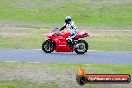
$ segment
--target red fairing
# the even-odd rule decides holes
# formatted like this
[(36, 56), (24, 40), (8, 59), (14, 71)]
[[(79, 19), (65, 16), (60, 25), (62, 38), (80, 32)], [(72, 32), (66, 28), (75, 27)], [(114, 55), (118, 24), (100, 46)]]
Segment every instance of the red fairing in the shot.
[[(56, 47), (55, 51), (58, 52), (72, 52), (75, 50), (73, 48), (69, 48), (66, 38), (69, 36), (70, 36), (70, 32), (63, 32), (58, 34), (55, 32), (51, 32), (53, 33), (49, 33), (47, 37), (51, 39), (51, 40), (55, 42), (56, 46)], [(78, 38), (83, 38), (84, 35), (89, 33), (87, 32), (78, 32), (77, 36), (74, 38), (80, 39)]]
[(62, 37), (59, 37), (52, 40), (56, 43), (56, 47), (57, 46), (55, 50), (57, 52), (71, 52), (75, 51), (71, 48), (69, 48), (69, 45), (68, 47), (67, 42), (65, 38), (61, 36)]
[(69, 48), (69, 46), (67, 44), (66, 38), (71, 34), (68, 32), (62, 32), (61, 35), (60, 33), (58, 37), (55, 32), (53, 33), (49, 33), (47, 37), (49, 38), (56, 43), (56, 47), (57, 46), (55, 50), (57, 52), (72, 52), (75, 50), (73, 48)]

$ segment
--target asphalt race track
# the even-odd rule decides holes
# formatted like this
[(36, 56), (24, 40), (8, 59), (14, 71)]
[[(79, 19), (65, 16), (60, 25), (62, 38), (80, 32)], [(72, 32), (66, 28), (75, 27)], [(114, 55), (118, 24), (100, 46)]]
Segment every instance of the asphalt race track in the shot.
[(132, 64), (132, 52), (118, 51), (120, 52), (114, 51), (88, 51), (86, 54), (82, 55), (78, 55), (74, 52), (62, 53), (61, 52), (45, 53), (41, 50), (29, 49), (0, 49), (0, 61), (18, 61), (35, 62), (62, 62), (79, 63), (96, 64)]

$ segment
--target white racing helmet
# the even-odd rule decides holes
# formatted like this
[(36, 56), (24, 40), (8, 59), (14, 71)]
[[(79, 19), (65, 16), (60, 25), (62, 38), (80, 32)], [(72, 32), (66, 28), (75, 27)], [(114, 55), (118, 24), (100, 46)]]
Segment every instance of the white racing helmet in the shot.
[(70, 23), (72, 19), (71, 16), (66, 16), (65, 21), (66, 24), (69, 24)]

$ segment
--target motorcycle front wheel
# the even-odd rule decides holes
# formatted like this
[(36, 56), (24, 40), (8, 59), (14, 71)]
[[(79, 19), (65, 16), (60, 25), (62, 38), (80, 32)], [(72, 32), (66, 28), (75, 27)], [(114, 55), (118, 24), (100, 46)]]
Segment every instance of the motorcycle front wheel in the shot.
[(47, 40), (42, 43), (42, 50), (46, 53), (50, 53), (54, 51), (56, 47), (55, 43), (53, 41), (49, 39)]

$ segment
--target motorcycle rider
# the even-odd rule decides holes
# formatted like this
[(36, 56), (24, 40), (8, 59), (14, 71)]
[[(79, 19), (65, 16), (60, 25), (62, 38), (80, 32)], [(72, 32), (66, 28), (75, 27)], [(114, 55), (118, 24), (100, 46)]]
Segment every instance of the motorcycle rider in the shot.
[(73, 44), (73, 39), (77, 34), (77, 30), (78, 30), (75, 24), (74, 25), (74, 21), (71, 20), (73, 19), (69, 16), (66, 16), (65, 18), (65, 22), (63, 26), (61, 27), (60, 31), (64, 30), (65, 28), (69, 30), (70, 34), (71, 35), (67, 38), (66, 39), (68, 42), (69, 43)]

